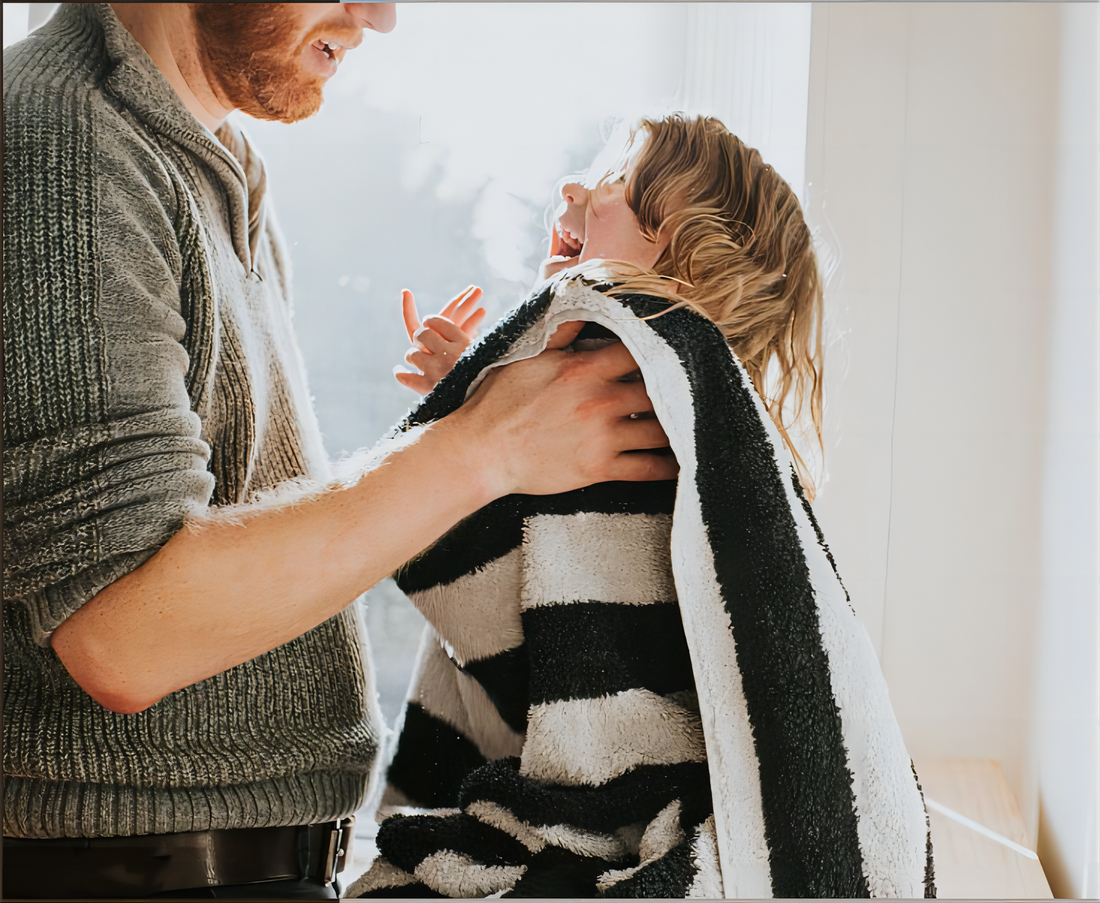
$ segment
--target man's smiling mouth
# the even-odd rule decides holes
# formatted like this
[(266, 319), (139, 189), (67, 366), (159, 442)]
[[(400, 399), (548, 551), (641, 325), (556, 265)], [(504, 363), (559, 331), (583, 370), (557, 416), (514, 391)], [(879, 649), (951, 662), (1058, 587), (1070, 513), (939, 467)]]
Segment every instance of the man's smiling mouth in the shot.
[(322, 39), (313, 42), (312, 46), (328, 55), (332, 59), (336, 59), (336, 52), (343, 49), (343, 45), (335, 41)]

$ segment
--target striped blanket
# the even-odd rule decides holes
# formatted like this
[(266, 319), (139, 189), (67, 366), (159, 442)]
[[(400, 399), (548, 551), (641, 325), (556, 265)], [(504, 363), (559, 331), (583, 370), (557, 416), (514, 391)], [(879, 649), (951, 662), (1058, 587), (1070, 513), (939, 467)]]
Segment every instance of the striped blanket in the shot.
[(742, 368), (713, 324), (687, 309), (644, 320), (668, 305), (646, 297), (611, 298), (578, 279), (542, 289), (468, 353), (398, 429), (429, 423), (461, 405), (488, 368), (537, 354), (560, 322), (589, 320), (577, 343), (617, 336), (633, 354), (680, 466), (678, 482), (609, 483), (551, 497), (513, 496), (500, 499), (467, 519), (402, 570), (398, 583), (428, 620), (388, 777), (376, 864), (348, 892), (355, 896), (782, 897), (934, 896), (930, 839), (922, 795), (896, 723), (873, 648), (856, 619), (782, 441)]

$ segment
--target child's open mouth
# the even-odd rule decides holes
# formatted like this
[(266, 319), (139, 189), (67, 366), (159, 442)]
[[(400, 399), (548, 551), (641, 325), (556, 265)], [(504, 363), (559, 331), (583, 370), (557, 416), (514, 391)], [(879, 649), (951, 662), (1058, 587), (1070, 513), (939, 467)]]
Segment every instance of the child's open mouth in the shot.
[(580, 256), (584, 244), (583, 239), (577, 238), (558, 222), (555, 227), (558, 238), (558, 255), (568, 257), (575, 257)]

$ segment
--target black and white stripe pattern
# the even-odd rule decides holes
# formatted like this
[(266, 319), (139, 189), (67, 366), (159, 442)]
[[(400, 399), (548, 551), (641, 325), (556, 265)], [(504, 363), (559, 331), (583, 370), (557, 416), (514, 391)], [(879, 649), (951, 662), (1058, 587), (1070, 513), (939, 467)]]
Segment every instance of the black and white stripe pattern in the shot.
[(634, 355), (681, 467), (678, 484), (603, 484), (560, 496), (503, 498), (469, 518), (403, 570), (398, 581), (432, 624), (421, 651), (384, 803), (439, 809), (435, 814), (389, 818), (378, 833), (382, 857), (353, 893), (470, 896), (507, 892), (523, 896), (774, 897), (933, 896), (931, 850), (924, 806), (871, 644), (855, 618), (780, 438), (744, 371), (712, 324), (686, 309), (643, 320), (667, 306), (651, 298), (611, 298), (576, 280), (542, 290), (475, 347), (400, 428), (429, 422), (460, 406), (488, 368), (538, 353), (561, 321), (590, 320), (584, 334), (616, 334)]

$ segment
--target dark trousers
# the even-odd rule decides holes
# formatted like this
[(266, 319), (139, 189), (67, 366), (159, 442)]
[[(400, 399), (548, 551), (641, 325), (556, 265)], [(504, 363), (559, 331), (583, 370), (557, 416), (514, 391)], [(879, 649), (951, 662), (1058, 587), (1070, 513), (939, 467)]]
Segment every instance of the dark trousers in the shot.
[(344, 823), (125, 837), (36, 840), (4, 838), (3, 899), (266, 899), (337, 900), (339, 887), (332, 880), (354, 827), (352, 818)]
[[(316, 879), (306, 878), (237, 885), (219, 886), (177, 890), (154, 894), (143, 899), (203, 900), (214, 899), (258, 900), (338, 900), (338, 886), (326, 886)], [(55, 900), (60, 899), (53, 894), (43, 893), (16, 897), (4, 890), (2, 900), (35, 899)], [(68, 897), (66, 899), (96, 899), (92, 897), (78, 898)]]
[(251, 884), (201, 888), (166, 892), (155, 895), (152, 899), (226, 899), (251, 900), (338, 900), (338, 887), (334, 885), (325, 886), (320, 880), (309, 878), (302, 879), (255, 883)]

